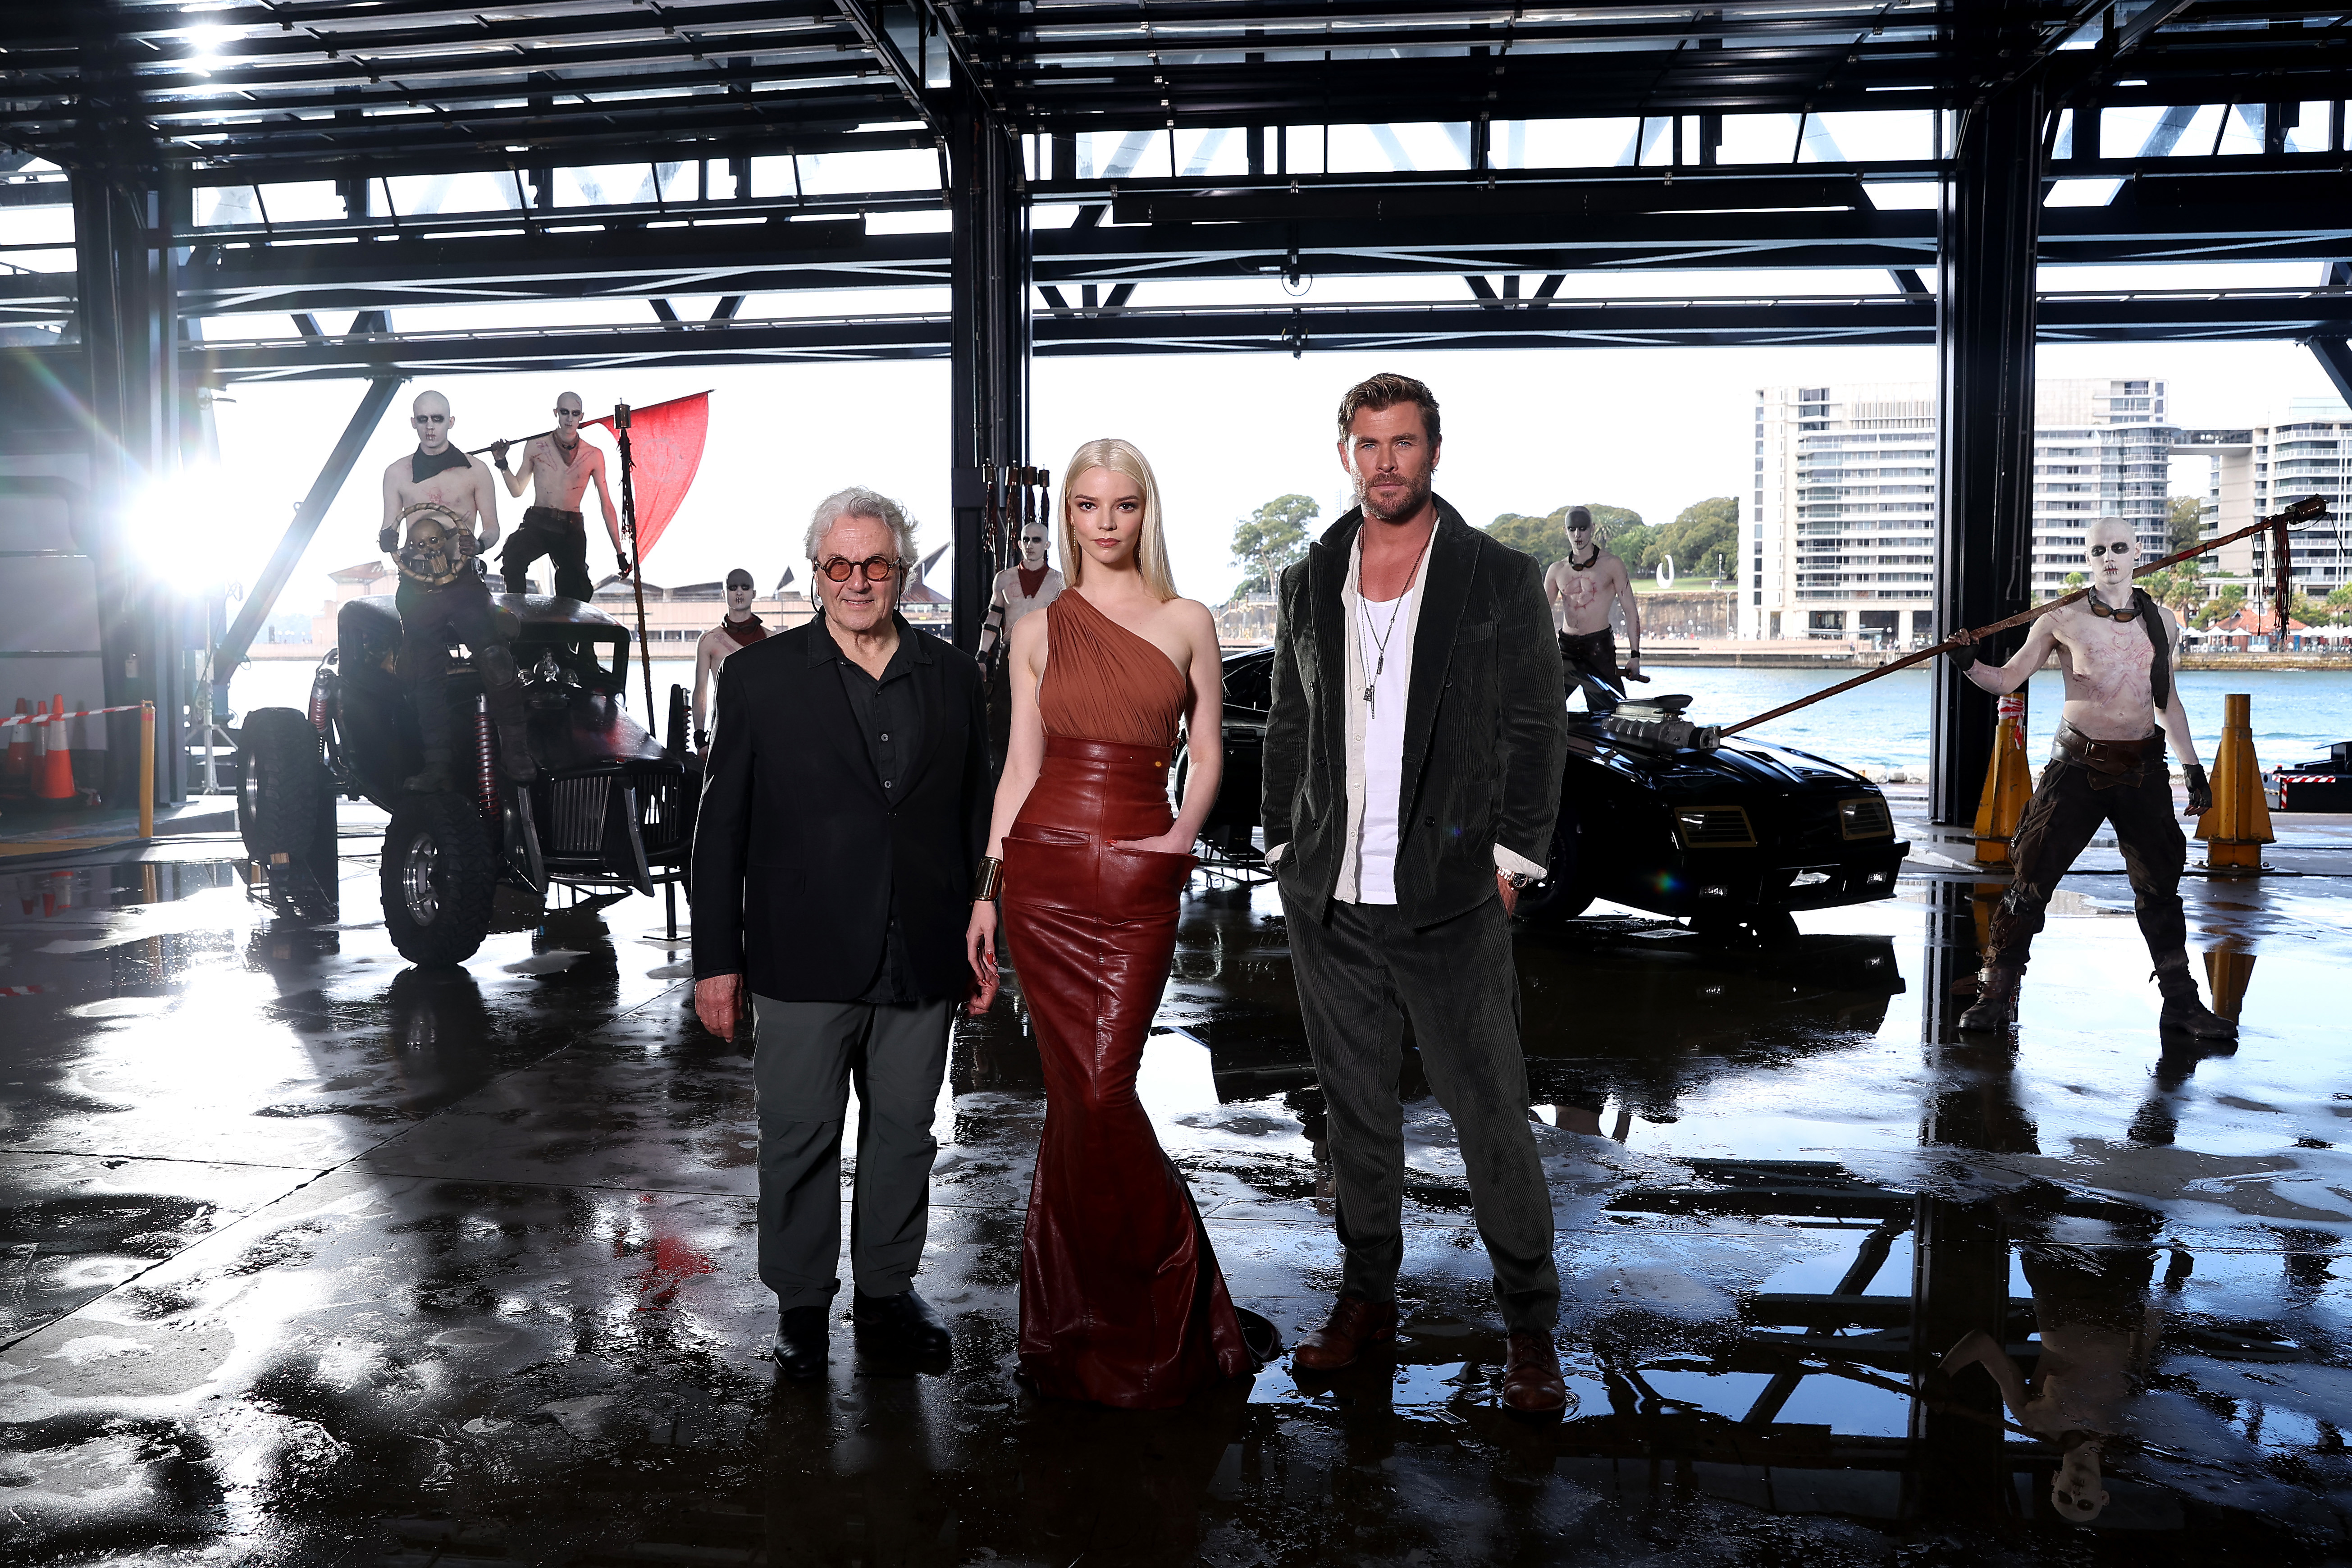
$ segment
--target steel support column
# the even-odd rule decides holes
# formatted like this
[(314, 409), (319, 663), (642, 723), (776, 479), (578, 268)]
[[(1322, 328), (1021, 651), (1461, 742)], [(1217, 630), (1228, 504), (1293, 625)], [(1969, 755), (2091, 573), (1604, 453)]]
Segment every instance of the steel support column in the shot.
[[(1937, 331), (1939, 400), (1937, 606), (1938, 636), (2000, 618), (2026, 606), (2031, 592), (2035, 331), (2035, 249), (2041, 198), (2042, 96), (2036, 75), (1993, 90), (1959, 112), (1952, 166), (1942, 189), (1938, 256)], [(1930, 761), (1932, 820), (1945, 824), (1970, 821), (1991, 753), (1994, 700), (1943, 659), (1935, 664)], [(1997, 0), (1965, 0), (1958, 9), (1959, 30), (1975, 36), (1979, 58), (1991, 63), (2023, 43), (2007, 33), (2018, 12)], [(2012, 635), (1998, 649), (2003, 656), (2017, 645)]]
[[(110, 3), (88, 8), (82, 42), (83, 119), (70, 176), (76, 224), (77, 323), (87, 379), (87, 445), (96, 545), (105, 701), (110, 707), (149, 700), (156, 705), (156, 801), (164, 804), (184, 796), (186, 711), (185, 630), (173, 583), (140, 558), (131, 536), (134, 513), (174, 465), (180, 430), (174, 260), (163, 240), (167, 211), (156, 174), (158, 161), (121, 47), (106, 31), (118, 8)], [(109, 774), (102, 787), (110, 800), (129, 799), (139, 750), (136, 717), (119, 715), (109, 721)]]
[(2352, 341), (2343, 337), (2315, 337), (2307, 341), (2306, 344), (2347, 405), (2352, 405)]
[(950, 126), (950, 203), (952, 225), (951, 378), (954, 637), (959, 647), (974, 648), (998, 564), (988, 552), (984, 474), (1027, 461), (1032, 258), (1026, 184), (1018, 138), (969, 85), (961, 89)]

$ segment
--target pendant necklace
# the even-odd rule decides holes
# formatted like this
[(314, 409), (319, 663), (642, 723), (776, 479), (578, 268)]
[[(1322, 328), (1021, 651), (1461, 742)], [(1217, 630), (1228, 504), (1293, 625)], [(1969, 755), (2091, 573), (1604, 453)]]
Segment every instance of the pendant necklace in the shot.
[(1417, 554), (1412, 571), (1403, 589), (1393, 603), (1385, 630), (1374, 631), (1367, 607), (1369, 601), (1362, 591), (1360, 542), (1359, 545), (1359, 614), (1364, 631), (1372, 640), (1376, 656), (1372, 669), (1360, 696), (1369, 707), (1374, 704), (1376, 681), (1384, 669), (1386, 647), (1392, 637), (1403, 605), (1410, 596), (1422, 561), (1434, 534), (1433, 525)]

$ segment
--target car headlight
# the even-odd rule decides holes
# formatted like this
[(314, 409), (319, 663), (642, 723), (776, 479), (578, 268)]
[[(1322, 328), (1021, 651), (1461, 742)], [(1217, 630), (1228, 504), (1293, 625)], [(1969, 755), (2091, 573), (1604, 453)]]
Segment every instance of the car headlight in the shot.
[(1869, 795), (1841, 798), (1837, 804), (1842, 837), (1847, 840), (1893, 837), (1893, 827), (1890, 813), (1883, 796)]
[(1737, 805), (1680, 806), (1674, 811), (1676, 833), (1685, 850), (1755, 848), (1758, 843), (1746, 809)]

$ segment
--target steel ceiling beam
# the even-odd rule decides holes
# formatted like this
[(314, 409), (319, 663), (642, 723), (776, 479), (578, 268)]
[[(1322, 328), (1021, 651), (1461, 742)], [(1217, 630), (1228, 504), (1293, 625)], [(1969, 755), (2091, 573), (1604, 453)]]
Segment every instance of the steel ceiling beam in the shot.
[[(1917, 344), (1934, 342), (1936, 302), (1929, 298), (1895, 294), (1584, 300), (1545, 296), (1360, 305), (1037, 310), (1030, 323), (1038, 356), (1401, 349)], [(945, 357), (954, 335), (950, 310), (879, 315), (656, 321), (595, 327), (397, 334), (380, 331), (243, 342), (214, 340), (183, 353), (185, 374), (205, 383), (648, 365), (741, 364)], [(2047, 342), (2324, 340), (2352, 334), (2352, 288), (2232, 291), (2044, 294), (2037, 310), (2039, 337)], [(71, 349), (16, 351), (43, 364)]]
[[(951, 241), (946, 234), (867, 235), (847, 213), (822, 221), (787, 222), (790, 207), (763, 205), (746, 214), (767, 220), (703, 228), (650, 226), (643, 213), (594, 233), (462, 233), (468, 228), (527, 228), (549, 218), (595, 223), (593, 210), (555, 209), (473, 224), (445, 216), (401, 226), (320, 226), (342, 234), (399, 234), (398, 239), (224, 249), (199, 245), (181, 277), (181, 310), (194, 316), (836, 289), (945, 285)], [(1584, 220), (1538, 218), (1074, 226), (1034, 231), (1036, 281), (1056, 287), (1219, 282), (1299, 269), (1318, 277), (1569, 273), (1629, 268), (1915, 268), (1934, 264), (1934, 216), (1927, 212), (1764, 211), (1622, 215)], [(2315, 182), (2311, 198), (2229, 201), (2231, 181), (2181, 182), (2215, 200), (2174, 201), (2151, 178), (2109, 208), (2043, 208), (2039, 249), (2042, 263), (2110, 264), (2191, 260), (2330, 260), (2352, 251), (2352, 193), (2339, 182)], [(0, 275), (0, 323), (55, 323), (71, 315), (75, 280), (60, 273)], [(725, 203), (687, 209), (723, 217)]]

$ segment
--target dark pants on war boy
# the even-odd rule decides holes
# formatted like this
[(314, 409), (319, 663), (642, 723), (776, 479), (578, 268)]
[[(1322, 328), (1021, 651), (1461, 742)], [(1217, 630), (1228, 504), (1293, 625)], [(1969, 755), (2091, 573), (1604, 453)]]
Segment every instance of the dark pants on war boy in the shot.
[(2113, 826), (2133, 893), (2137, 921), (2157, 969), (2185, 967), (2185, 914), (2178, 888), (2187, 859), (2186, 837), (2176, 816), (2161, 732), (2135, 742), (2091, 742), (2063, 724), (2051, 762), (2043, 772), (2012, 842), (2013, 880), (1991, 920), (1985, 962), (1995, 966), (2023, 968), (2032, 938), (2042, 929), (2048, 902), (2065, 872), (2102, 826)]

